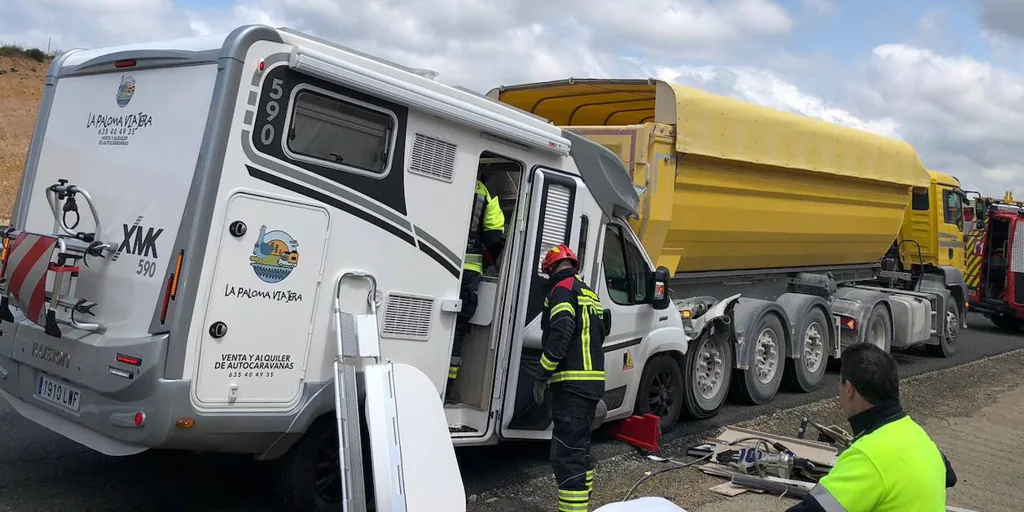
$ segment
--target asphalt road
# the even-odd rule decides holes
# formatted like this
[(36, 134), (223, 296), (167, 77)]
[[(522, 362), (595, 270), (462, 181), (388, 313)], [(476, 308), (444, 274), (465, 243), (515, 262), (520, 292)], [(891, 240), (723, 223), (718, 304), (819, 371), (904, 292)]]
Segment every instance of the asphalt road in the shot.
[[(249, 458), (170, 452), (149, 452), (126, 458), (110, 458), (94, 452), (22, 419), (0, 399), (0, 511), (34, 512), (151, 511), (272, 512), (271, 480), (267, 465), (254, 463)], [(545, 473), (547, 445), (543, 443), (511, 443), (502, 446), (461, 450), (460, 458), (468, 496)], [(984, 318), (972, 314), (970, 319), (971, 329), (961, 332), (959, 353), (951, 359), (932, 357), (919, 350), (896, 354), (904, 377), (950, 367), (1024, 347), (1024, 334), (1010, 335), (999, 332)], [(828, 385), (812, 394), (781, 393), (767, 406), (727, 405), (715, 418), (706, 421), (685, 423), (661, 442), (666, 443), (680, 442), (710, 429), (830, 397), (835, 391), (833, 372)], [(600, 459), (624, 453), (632, 449), (618, 442), (597, 440), (594, 454)]]

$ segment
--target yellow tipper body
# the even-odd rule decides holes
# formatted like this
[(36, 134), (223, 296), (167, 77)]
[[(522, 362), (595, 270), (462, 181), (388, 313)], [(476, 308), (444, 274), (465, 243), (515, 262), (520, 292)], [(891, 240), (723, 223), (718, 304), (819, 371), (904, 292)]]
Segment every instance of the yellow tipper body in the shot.
[(503, 87), (490, 91), (490, 97), (533, 113), (608, 147), (625, 161), (635, 184), (647, 188), (641, 203), (641, 216), (632, 226), (655, 263), (676, 272), (689, 272), (824, 266), (877, 262), (899, 236), (913, 187), (929, 187), (930, 175), (908, 143), (657, 80), (571, 80)]

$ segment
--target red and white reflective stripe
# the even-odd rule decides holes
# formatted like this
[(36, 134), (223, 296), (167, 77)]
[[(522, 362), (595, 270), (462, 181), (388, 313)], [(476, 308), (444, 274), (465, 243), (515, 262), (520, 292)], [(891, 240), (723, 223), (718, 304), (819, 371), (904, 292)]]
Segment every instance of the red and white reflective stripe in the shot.
[(33, 322), (43, 325), (45, 321), (45, 285), (53, 250), (57, 242), (55, 237), (26, 233), (22, 233), (12, 242), (7, 261), (8, 287), (11, 301)]

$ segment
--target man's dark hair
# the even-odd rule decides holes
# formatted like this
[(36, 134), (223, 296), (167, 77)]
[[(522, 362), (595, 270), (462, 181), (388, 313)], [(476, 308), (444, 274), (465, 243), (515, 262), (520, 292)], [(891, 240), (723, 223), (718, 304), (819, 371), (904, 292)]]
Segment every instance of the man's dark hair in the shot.
[(849, 381), (861, 396), (873, 406), (888, 400), (899, 400), (899, 378), (897, 364), (895, 360), (890, 354), (870, 343), (859, 343), (846, 348), (841, 355), (841, 381)]

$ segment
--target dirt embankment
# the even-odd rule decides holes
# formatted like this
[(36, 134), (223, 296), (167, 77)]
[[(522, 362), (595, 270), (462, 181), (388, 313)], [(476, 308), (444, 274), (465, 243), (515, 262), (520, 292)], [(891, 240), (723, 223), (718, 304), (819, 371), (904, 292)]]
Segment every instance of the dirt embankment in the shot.
[(17, 55), (3, 55), (10, 52), (0, 52), (0, 224), (7, 224), (11, 212), (23, 169), (24, 161), (32, 135), (37, 114), (43, 91), (45, 74), (49, 61), (40, 62), (27, 56)]

